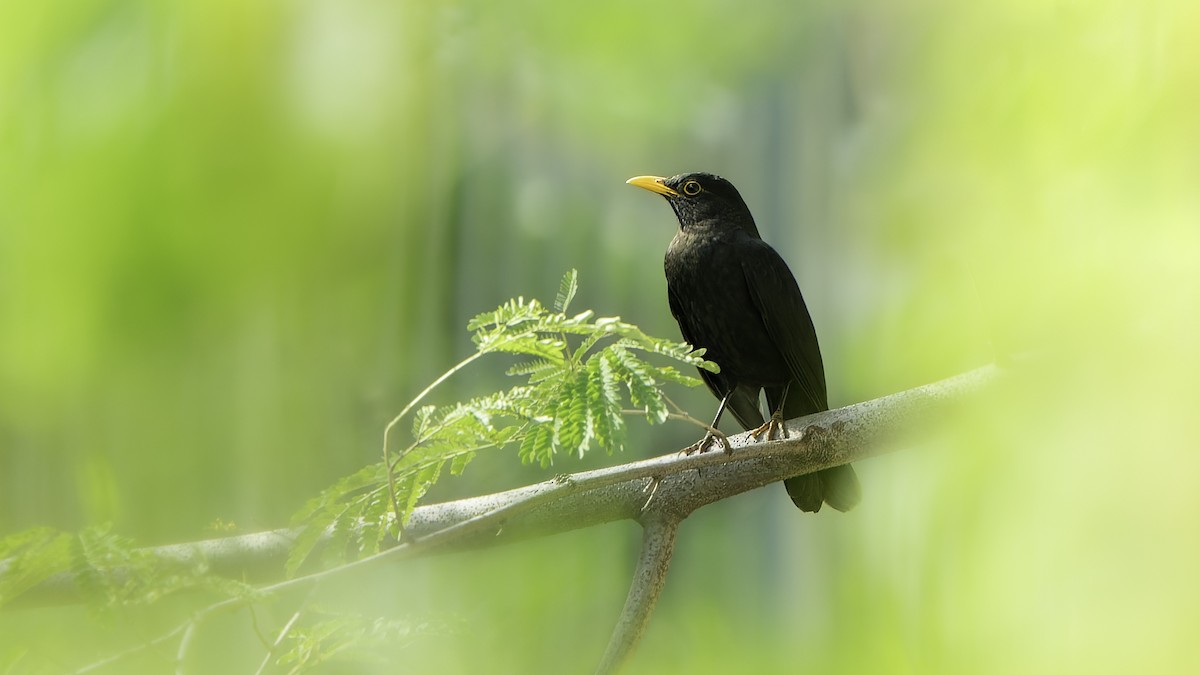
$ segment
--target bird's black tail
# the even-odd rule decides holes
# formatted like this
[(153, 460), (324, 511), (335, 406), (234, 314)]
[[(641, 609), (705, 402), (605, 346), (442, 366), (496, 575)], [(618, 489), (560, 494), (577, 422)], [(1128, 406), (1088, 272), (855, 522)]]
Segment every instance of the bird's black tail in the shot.
[(832, 507), (843, 512), (850, 510), (861, 501), (861, 487), (854, 469), (848, 464), (784, 480), (784, 484), (789, 496), (797, 507), (806, 512), (818, 512), (824, 502)]
[[(797, 507), (806, 512), (818, 512), (824, 502), (839, 511), (846, 512), (861, 502), (861, 487), (857, 476), (853, 468), (848, 464), (785, 480), (784, 484), (789, 496)], [(783, 415), (786, 420), (809, 414), (828, 406), (822, 395), (822, 401), (813, 401), (797, 392), (788, 391), (783, 403)], [(768, 389), (768, 402), (773, 398), (773, 392)]]

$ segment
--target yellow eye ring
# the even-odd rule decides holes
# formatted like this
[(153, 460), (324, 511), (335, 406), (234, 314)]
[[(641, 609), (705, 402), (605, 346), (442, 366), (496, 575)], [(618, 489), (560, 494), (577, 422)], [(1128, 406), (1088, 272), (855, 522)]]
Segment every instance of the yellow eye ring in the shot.
[(689, 180), (683, 186), (682, 190), (685, 195), (690, 196), (695, 196), (701, 192), (701, 186), (697, 181)]

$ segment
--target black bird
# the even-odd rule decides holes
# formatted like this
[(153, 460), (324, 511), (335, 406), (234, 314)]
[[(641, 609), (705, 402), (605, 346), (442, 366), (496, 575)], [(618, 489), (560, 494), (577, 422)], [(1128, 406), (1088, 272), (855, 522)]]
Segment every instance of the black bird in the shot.
[[(720, 402), (712, 427), (716, 426), (727, 407), (744, 428), (769, 439), (784, 420), (828, 409), (825, 376), (815, 329), (795, 278), (783, 258), (760, 237), (751, 212), (734, 186), (722, 177), (707, 173), (689, 173), (672, 177), (638, 176), (626, 182), (665, 196), (681, 224), (665, 255), (665, 269), (670, 307), (685, 340), (694, 346), (707, 348), (706, 357), (720, 366), (720, 374), (701, 370), (700, 375)], [(803, 511), (818, 512), (823, 502), (843, 512), (859, 502), (862, 493), (856, 474), (849, 464), (786, 480), (784, 484), (793, 502)], [(764, 390), (772, 418), (765, 422), (759, 404), (760, 390)], [(716, 440), (710, 432), (692, 448), (704, 451)]]

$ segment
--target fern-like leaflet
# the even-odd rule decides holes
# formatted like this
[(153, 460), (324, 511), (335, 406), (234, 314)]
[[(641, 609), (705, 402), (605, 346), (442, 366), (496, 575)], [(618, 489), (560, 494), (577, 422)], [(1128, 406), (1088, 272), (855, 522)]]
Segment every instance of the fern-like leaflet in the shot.
[[(645, 361), (643, 355), (655, 354), (684, 365), (717, 371), (716, 365), (703, 359), (703, 351), (682, 343), (651, 336), (617, 317), (596, 317), (591, 310), (568, 316), (569, 307), (578, 289), (578, 273), (573, 269), (562, 277), (553, 308), (520, 296), (467, 322), (477, 351), (441, 376), (403, 409), (385, 430), (383, 460), (339, 481), (309, 502), (293, 519), (301, 529), (288, 561), (288, 574), (294, 575), (322, 541), (327, 562), (377, 553), (387, 536), (399, 537), (418, 502), (447, 470), (460, 475), (479, 451), (515, 446), (522, 462), (549, 467), (560, 452), (580, 456), (597, 447), (611, 453), (625, 447), (624, 396), (654, 424), (669, 418), (668, 401), (660, 389), (666, 383), (696, 386), (701, 382), (670, 365), (660, 366)], [(417, 407), (435, 387), (482, 356), (497, 352), (517, 355), (519, 359), (506, 373), (525, 381), (507, 390), (448, 405)], [(392, 430), (411, 413), (411, 440), (397, 451), (392, 448)]]

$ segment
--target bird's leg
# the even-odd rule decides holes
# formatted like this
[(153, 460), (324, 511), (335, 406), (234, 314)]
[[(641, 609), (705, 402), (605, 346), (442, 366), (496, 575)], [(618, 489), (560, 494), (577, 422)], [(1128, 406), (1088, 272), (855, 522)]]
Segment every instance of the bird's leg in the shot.
[(713, 431), (717, 430), (719, 421), (723, 414), (729, 399), (735, 391), (732, 388), (721, 400), (714, 418), (709, 430), (702, 439), (684, 449), (682, 454), (689, 455), (697, 452), (702, 453), (707, 452), (715, 441), (724, 446), (724, 450), (726, 454), (730, 454), (732, 450), (729, 445), (728, 440), (724, 435)]
[(783, 410), (790, 385), (790, 382), (784, 385), (783, 392), (778, 405), (771, 415), (770, 419), (766, 421), (763, 425), (750, 432), (752, 437), (756, 440), (765, 435), (767, 441), (771, 441), (775, 431), (784, 432), (783, 417)]

